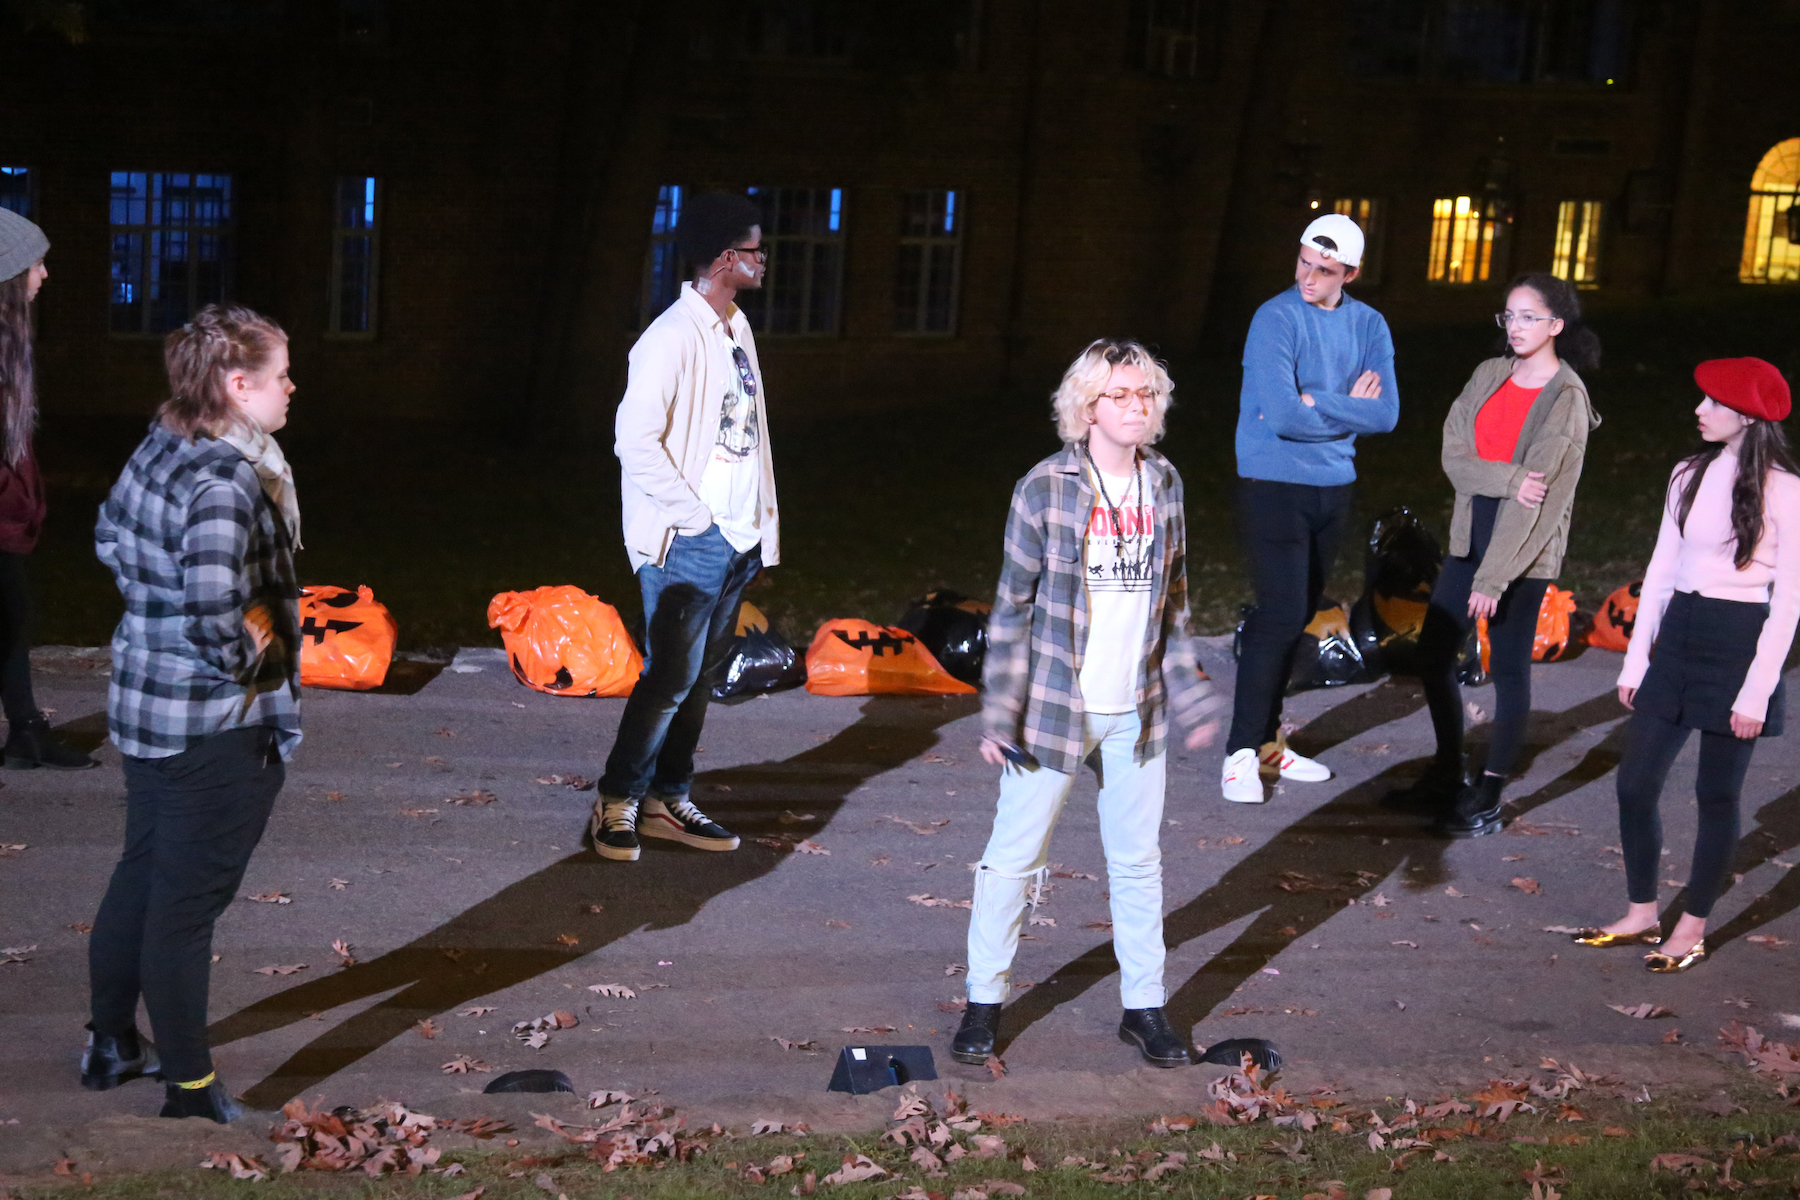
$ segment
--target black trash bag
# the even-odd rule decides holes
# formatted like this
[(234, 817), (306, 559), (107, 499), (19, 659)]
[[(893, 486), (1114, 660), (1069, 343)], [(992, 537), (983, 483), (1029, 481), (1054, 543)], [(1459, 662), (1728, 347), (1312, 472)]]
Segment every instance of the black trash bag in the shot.
[(1471, 629), (1457, 657), (1455, 669), (1458, 682), (1463, 686), (1480, 686), (1488, 683), (1489, 675), (1483, 661), (1480, 631), (1478, 626)]
[[(1379, 677), (1379, 667), (1372, 668), (1352, 627), (1349, 613), (1340, 603), (1323, 597), (1318, 610), (1299, 641), (1287, 689), (1289, 695), (1302, 691), (1371, 681)], [(1240, 611), (1241, 618), (1233, 640), (1233, 658), (1240, 661), (1244, 624), (1255, 610), (1255, 605), (1244, 605)]]
[(912, 604), (896, 624), (916, 637), (951, 676), (964, 683), (978, 686), (988, 645), (987, 627), (991, 606), (949, 589), (936, 589)]
[(561, 1071), (548, 1069), (526, 1069), (505, 1073), (492, 1080), (483, 1090), (483, 1094), (575, 1092), (573, 1084)]
[(1216, 1042), (1200, 1053), (1199, 1062), (1231, 1066), (1235, 1068), (1241, 1067), (1243, 1054), (1250, 1053), (1254, 1066), (1266, 1071), (1278, 1070), (1282, 1064), (1282, 1056), (1273, 1043), (1261, 1038), (1233, 1038)]
[(1418, 646), (1431, 593), (1444, 557), (1438, 541), (1409, 508), (1401, 505), (1377, 519), (1368, 539), (1365, 563), (1365, 593), (1357, 605), (1364, 610), (1352, 618), (1352, 626), (1371, 630), (1379, 647), (1384, 668), (1392, 674), (1418, 675)]
[(712, 696), (716, 699), (762, 694), (804, 685), (807, 679), (805, 658), (769, 625), (766, 617), (753, 605), (746, 601), (741, 604), (729, 660), (712, 688)]

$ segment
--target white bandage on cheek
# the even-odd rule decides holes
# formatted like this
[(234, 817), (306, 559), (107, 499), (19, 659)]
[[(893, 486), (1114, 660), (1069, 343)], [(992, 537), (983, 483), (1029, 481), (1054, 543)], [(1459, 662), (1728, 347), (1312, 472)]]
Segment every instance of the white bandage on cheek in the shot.
[(754, 276), (754, 267), (748, 262), (740, 259), (737, 265), (740, 272), (746, 276)]

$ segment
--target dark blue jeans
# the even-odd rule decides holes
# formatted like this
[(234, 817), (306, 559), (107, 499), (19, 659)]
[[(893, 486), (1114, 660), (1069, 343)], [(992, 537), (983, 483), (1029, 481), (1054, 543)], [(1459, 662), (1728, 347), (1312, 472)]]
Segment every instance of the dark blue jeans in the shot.
[(737, 553), (715, 524), (701, 535), (676, 535), (661, 567), (646, 563), (638, 572), (646, 619), (645, 666), (624, 710), (598, 791), (604, 796), (640, 799), (648, 792), (673, 799), (687, 796), (694, 771), (694, 753), (703, 727), (713, 680), (729, 652), (742, 591), (761, 569), (760, 548)]

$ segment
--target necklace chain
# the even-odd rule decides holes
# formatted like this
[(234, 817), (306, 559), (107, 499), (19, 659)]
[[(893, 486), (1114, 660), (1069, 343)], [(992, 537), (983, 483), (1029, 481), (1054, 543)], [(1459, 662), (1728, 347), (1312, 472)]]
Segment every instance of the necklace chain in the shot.
[[(1124, 562), (1126, 558), (1124, 524), (1120, 507), (1113, 505), (1106, 488), (1104, 477), (1093, 457), (1090, 449), (1083, 448), (1092, 469), (1101, 498), (1111, 517), (1115, 534), (1115, 554), (1118, 562)], [(1134, 454), (1133, 473), (1121, 498), (1128, 503), (1131, 499), (1131, 488), (1135, 484), (1139, 508), (1143, 505), (1144, 493), (1141, 460)]]

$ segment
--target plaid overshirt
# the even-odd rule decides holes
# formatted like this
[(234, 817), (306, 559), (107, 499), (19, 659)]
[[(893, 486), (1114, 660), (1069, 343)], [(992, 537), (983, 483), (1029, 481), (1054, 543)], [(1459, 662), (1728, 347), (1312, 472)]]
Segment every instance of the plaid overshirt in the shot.
[[(1097, 498), (1084, 470), (1082, 448), (1075, 444), (1040, 462), (1016, 484), (1006, 525), (1003, 560), (984, 667), (983, 731), (1025, 748), (1044, 766), (1072, 775), (1085, 757), (1084, 708), (1078, 681), (1088, 633), (1088, 600), (1085, 579), (1085, 533)], [(1155, 494), (1157, 519), (1153, 549), (1153, 598), (1139, 663), (1135, 696), (1141, 729), (1134, 760), (1145, 762), (1164, 752), (1170, 715), (1183, 730), (1199, 725), (1221, 703), (1200, 665), (1188, 628), (1184, 495), (1180, 475), (1166, 458), (1146, 447), (1140, 452)]]
[[(290, 541), (279, 513), (264, 492), (252, 466), (235, 448), (213, 438), (190, 441), (154, 423), (127, 463), (99, 512), (95, 534), (97, 555), (113, 572), (127, 610), (113, 634), (108, 713), (111, 738), (124, 755), (145, 758), (167, 757), (188, 750), (212, 735), (244, 726), (271, 726), (277, 730), (281, 755), (288, 759), (300, 741), (297, 587)], [(244, 624), (246, 609), (260, 602), (272, 616), (274, 640), (259, 656)]]

